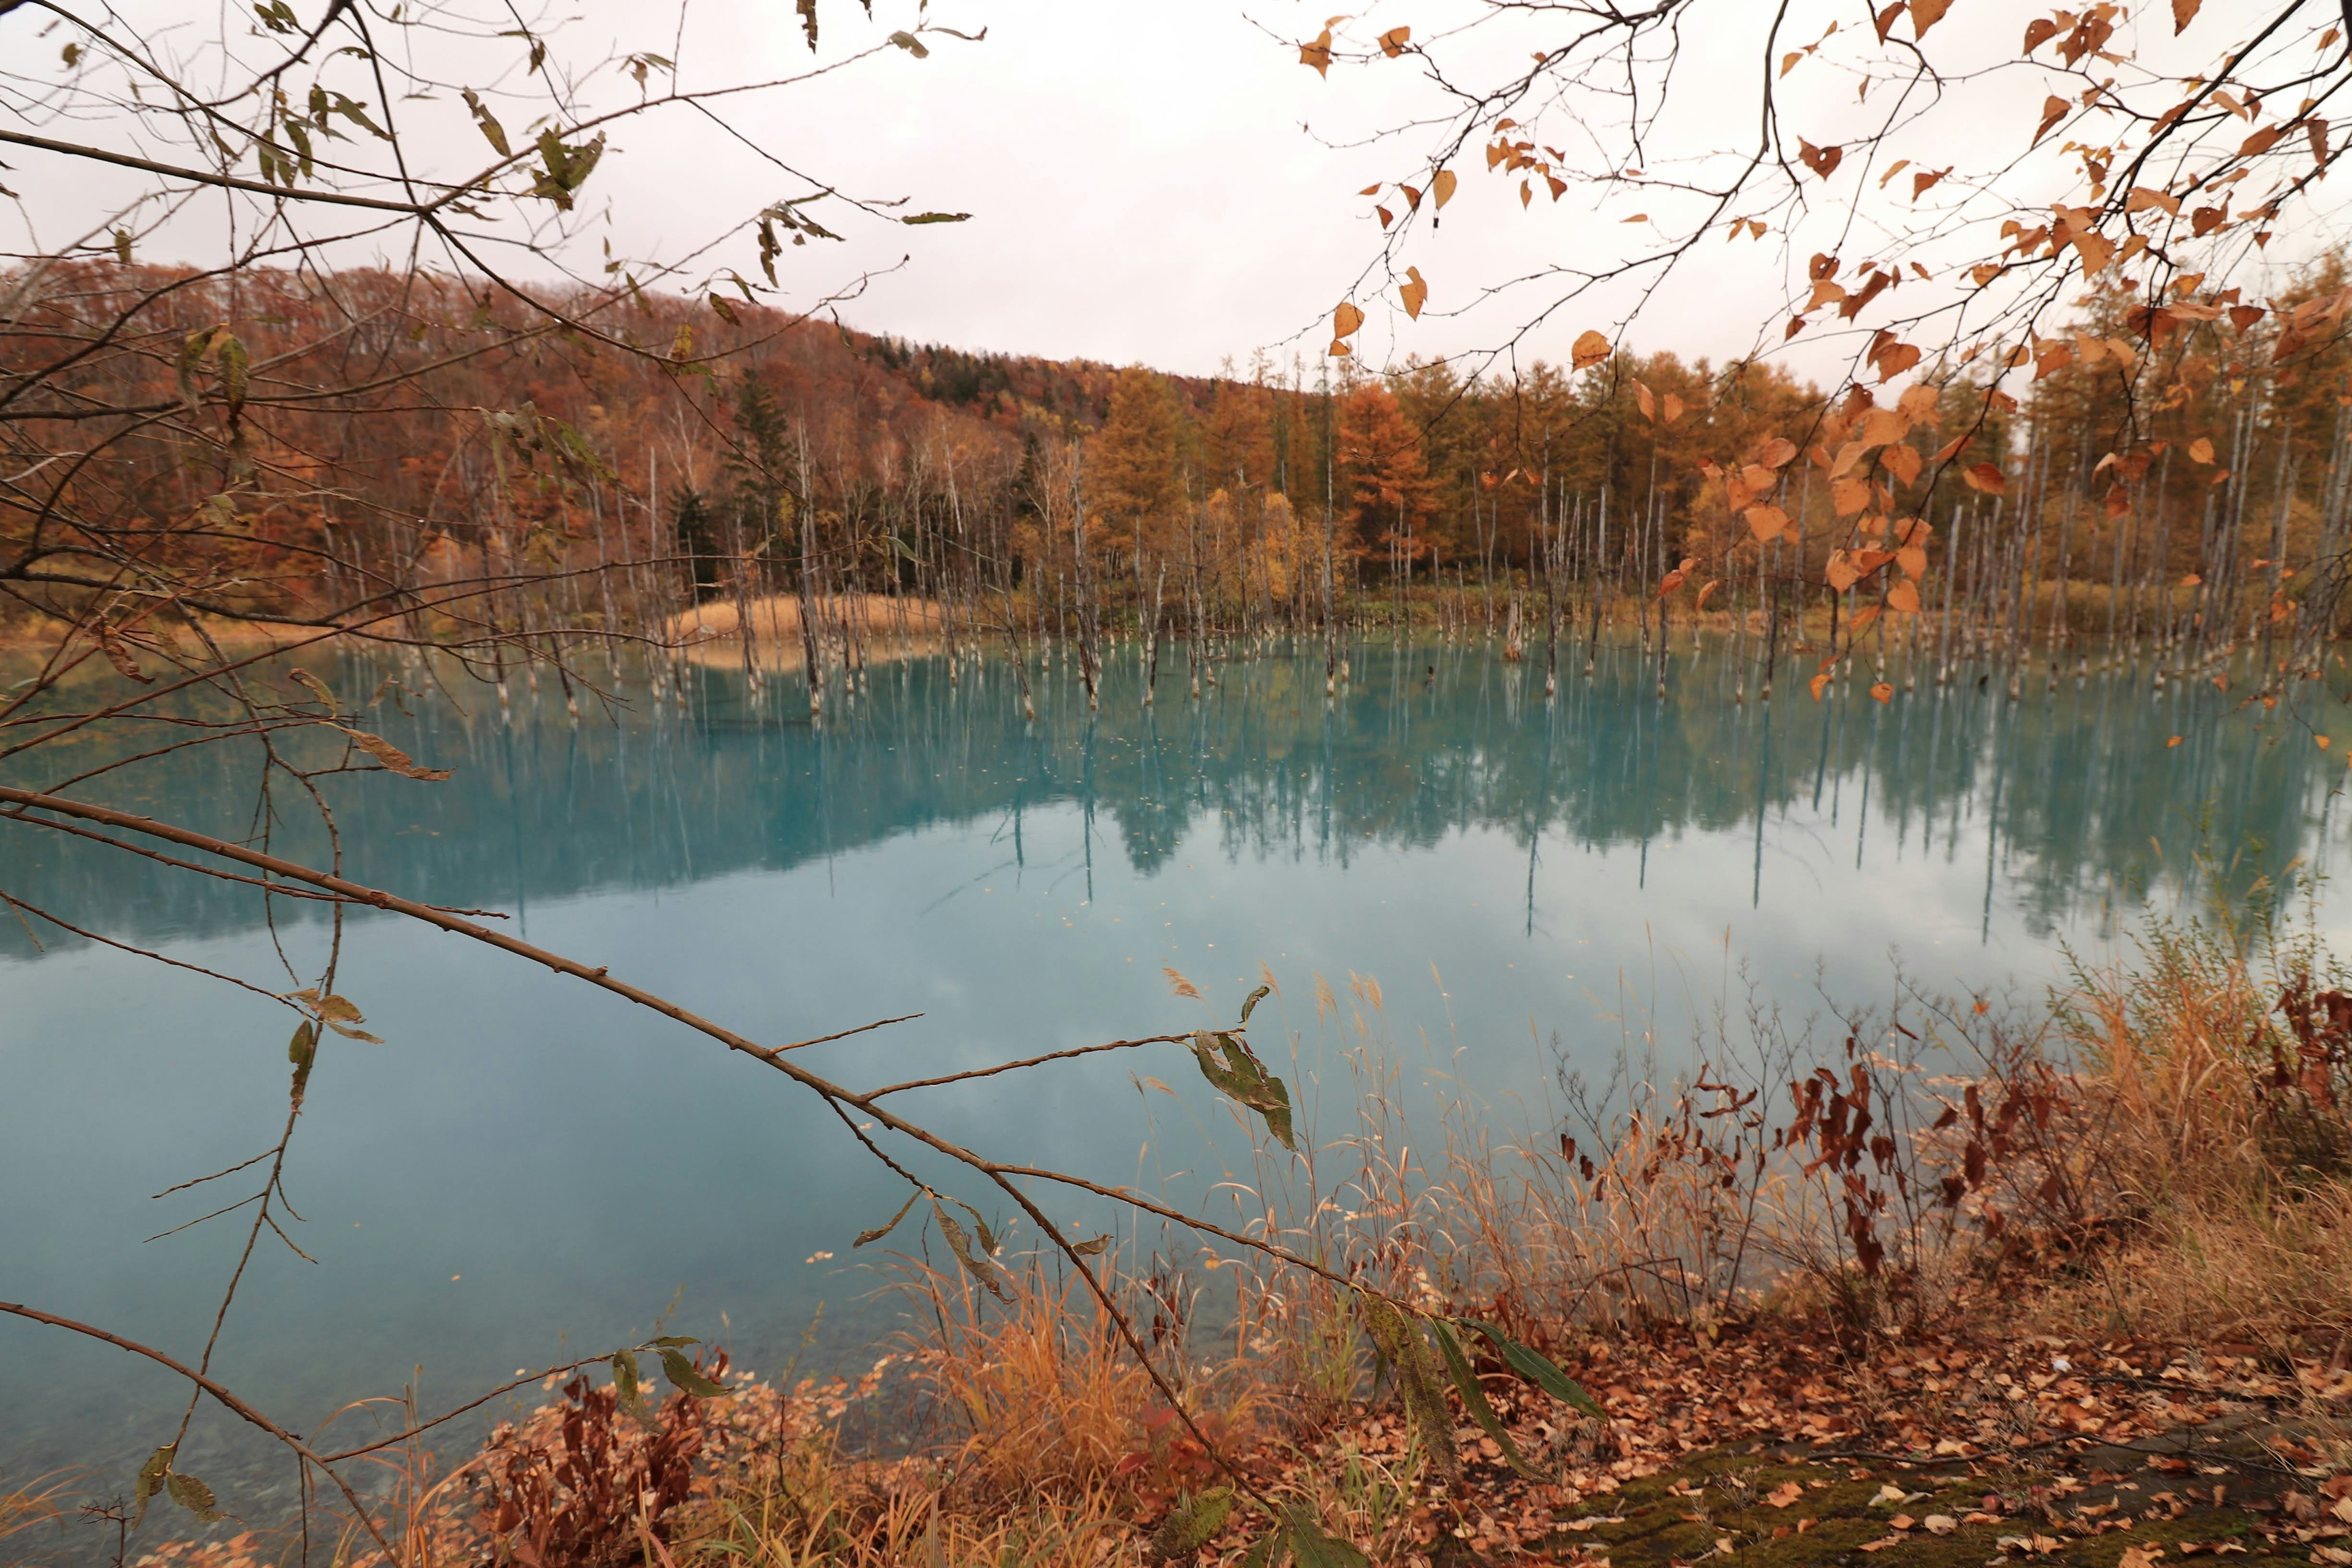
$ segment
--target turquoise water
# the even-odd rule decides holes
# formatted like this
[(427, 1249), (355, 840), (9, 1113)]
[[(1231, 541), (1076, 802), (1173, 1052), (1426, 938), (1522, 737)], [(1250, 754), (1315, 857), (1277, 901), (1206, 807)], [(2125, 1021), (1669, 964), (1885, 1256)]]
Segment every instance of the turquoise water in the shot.
[[(1559, 1074), (1653, 1041), (1669, 1060), (1745, 971), (1787, 1001), (1885, 995), (1895, 955), (1928, 987), (2035, 986), (2061, 972), (2061, 942), (2096, 957), (2146, 910), (2193, 892), (2199, 855), (2313, 886), (2339, 850), (2345, 764), (2287, 710), (2238, 710), (2214, 689), (2098, 676), (2013, 701), (1970, 680), (1875, 703), (1856, 685), (1735, 704), (1727, 660), (1677, 654), (1667, 697), (1629, 652), (1545, 700), (1538, 670), (1473, 647), (1356, 648), (1352, 683), (1327, 702), (1318, 652), (1234, 659), (1197, 703), (1171, 678), (1145, 710), (1130, 649), (1115, 658), (1098, 715), (1059, 664), (1040, 674), (1032, 725), (1001, 661), (952, 680), (936, 658), (876, 668), (870, 692), (811, 728), (796, 683), (749, 701), (737, 674), (704, 673), (688, 709), (567, 711), (550, 684), (502, 717), (478, 689), (385, 719), (386, 733), (453, 780), (331, 779), (352, 876), (437, 903), (507, 911), (513, 930), (775, 1044), (912, 1012), (919, 1020), (807, 1052), (824, 1071), (868, 1084), (1208, 1021), (1162, 974), (1177, 968), (1227, 1017), (1264, 969), (1282, 989), (1265, 1015), (1297, 1032), (1299, 1095), (1345, 1088), (1312, 993), (1370, 976), (1413, 1080), (1535, 1117)], [(298, 1428), (421, 1374), (427, 1406), (514, 1372), (660, 1331), (727, 1341), (751, 1368), (774, 1372), (824, 1304), (806, 1365), (857, 1363), (894, 1320), (848, 1244), (902, 1195), (839, 1123), (775, 1074), (618, 1000), (453, 937), (368, 913), (351, 919), (340, 983), (384, 1044), (331, 1043), (285, 1172), (305, 1260), (265, 1241), (215, 1361), (222, 1378)], [(237, 1183), (150, 1196), (267, 1149), (285, 1115), (287, 1013), (266, 999), (43, 927), (0, 923), (0, 1294), (194, 1356), (244, 1235), (235, 1216), (147, 1240), (249, 1190)], [(991, 1153), (1192, 1194), (1244, 1152), (1179, 1047), (1159, 1047), (920, 1098), (905, 1108)], [(0, 822), (0, 890), (117, 940), (283, 992), (315, 974), (327, 933), (317, 906), (281, 908), (274, 935), (254, 895), (17, 823)], [(89, 1490), (125, 1487), (140, 1456), (169, 1436), (181, 1392), (161, 1372), (60, 1331), (0, 1319), (14, 1388), (0, 1420), (0, 1482), (68, 1464), (100, 1467)], [(241, 832), (253, 809), (251, 766), (195, 752), (91, 792), (119, 805)], [(291, 1468), (206, 1412), (184, 1458), (251, 1518), (285, 1503)], [(353, 664), (331, 672), (341, 690), (371, 689), (381, 671)], [(1100, 1211), (1056, 1195), (1048, 1210), (1094, 1227)], [(281, 847), (319, 851), (289, 811)]]

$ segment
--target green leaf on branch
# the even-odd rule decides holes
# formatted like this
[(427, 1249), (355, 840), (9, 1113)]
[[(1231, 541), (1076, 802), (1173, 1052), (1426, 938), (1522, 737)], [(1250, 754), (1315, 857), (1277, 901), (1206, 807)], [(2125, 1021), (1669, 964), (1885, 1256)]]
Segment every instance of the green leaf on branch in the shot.
[(1383, 1360), (1394, 1369), (1407, 1414), (1427, 1452), (1429, 1463), (1449, 1486), (1460, 1484), (1460, 1458), (1454, 1440), (1452, 1418), (1444, 1399), (1439, 1370), (1415, 1319), (1381, 1296), (1360, 1291), (1360, 1310), (1365, 1329)]
[(1568, 1377), (1549, 1358), (1519, 1343), (1490, 1325), (1469, 1320), (1453, 1319), (1454, 1325), (1481, 1333), (1492, 1343), (1515, 1373), (1555, 1399), (1593, 1417), (1605, 1421), (1610, 1419), (1607, 1410), (1577, 1383)]
[(163, 1490), (175, 1452), (176, 1443), (159, 1446), (137, 1471), (135, 1489), (135, 1504), (131, 1525), (136, 1528), (152, 1499)]
[(1267, 1073), (1249, 1047), (1232, 1033), (1196, 1031), (1191, 1046), (1203, 1077), (1223, 1093), (1261, 1114), (1270, 1133), (1287, 1149), (1297, 1152), (1289, 1094), (1283, 1080)]
[(928, 58), (929, 51), (927, 46), (912, 34), (902, 30), (889, 34), (888, 41), (905, 50), (919, 59)]
[(627, 1350), (614, 1352), (612, 1362), (615, 1396), (619, 1405), (643, 1426), (649, 1428), (654, 1426), (654, 1417), (644, 1398), (638, 1366), (635, 1355)]
[(731, 1391), (709, 1377), (693, 1365), (681, 1350), (665, 1344), (658, 1351), (667, 1380), (682, 1392), (698, 1398), (721, 1398), (729, 1396)]
[(1165, 1563), (1188, 1560), (1217, 1534), (1231, 1513), (1234, 1495), (1229, 1488), (1218, 1488), (1197, 1496), (1182, 1495), (1151, 1538), (1150, 1546), (1154, 1563)]
[(901, 217), (901, 224), (911, 226), (964, 222), (969, 220), (972, 215), (969, 213), (926, 212)]
[(487, 141), (502, 158), (511, 157), (511, 149), (504, 129), (494, 114), (485, 106), (473, 89), (461, 89), (462, 96)]
[(1069, 1248), (1073, 1254), (1079, 1257), (1090, 1257), (1098, 1255), (1107, 1250), (1114, 1238), (1108, 1232), (1087, 1241), (1075, 1244)]
[(663, 1336), (646, 1342), (641, 1348), (684, 1348), (702, 1343), (698, 1338), (691, 1336)]
[(1486, 1435), (1497, 1444), (1511, 1468), (1525, 1479), (1542, 1482), (1550, 1479), (1545, 1472), (1538, 1470), (1523, 1457), (1487, 1399), (1474, 1370), (1451, 1328), (1444, 1319), (1433, 1319), (1427, 1323), (1466, 1412)]
[(884, 1226), (861, 1232), (853, 1244), (856, 1248), (884, 1238), (903, 1220), (924, 1194), (919, 1191), (910, 1195), (906, 1202)]
[(217, 1510), (215, 1496), (208, 1485), (193, 1476), (173, 1473), (167, 1479), (167, 1489), (172, 1499), (205, 1523), (215, 1522), (225, 1517)]
[(298, 1075), (305, 1077), (315, 1056), (317, 1031), (315, 1026), (307, 1020), (298, 1026), (289, 1043), (288, 1056), (289, 1062), (298, 1069)]
[(1246, 1025), (1256, 1005), (1271, 993), (1271, 985), (1262, 984), (1246, 996), (1240, 1011), (1239, 1021), (1242, 1025)]

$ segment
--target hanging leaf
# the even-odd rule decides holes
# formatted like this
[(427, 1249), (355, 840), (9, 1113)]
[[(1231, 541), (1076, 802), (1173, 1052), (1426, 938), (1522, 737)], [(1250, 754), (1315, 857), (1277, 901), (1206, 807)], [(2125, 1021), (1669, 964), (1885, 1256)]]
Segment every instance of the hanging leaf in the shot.
[(1328, 73), (1332, 56), (1332, 38), (1329, 27), (1326, 26), (1315, 39), (1301, 46), (1299, 58), (1301, 63), (1318, 70), (1319, 76), (1328, 79)]
[(885, 1237), (903, 1220), (915, 1205), (924, 1194), (919, 1190), (909, 1196), (906, 1202), (884, 1226), (859, 1233), (853, 1244), (854, 1247), (860, 1247)]
[(461, 89), (461, 94), (482, 134), (501, 158), (512, 157), (511, 148), (502, 125), (471, 88)]
[(634, 1353), (626, 1350), (615, 1351), (611, 1360), (616, 1401), (619, 1406), (643, 1426), (649, 1428), (655, 1425), (652, 1414), (644, 1398), (637, 1363)]
[(1399, 58), (1404, 51), (1411, 39), (1411, 26), (1400, 26), (1380, 35), (1379, 43), (1384, 55), (1390, 58)]
[(657, 1349), (666, 1375), (673, 1385), (692, 1397), (708, 1399), (729, 1397), (732, 1391), (710, 1378), (692, 1363), (680, 1349), (664, 1344)]
[(2035, 146), (2067, 114), (2070, 105), (2066, 99), (2053, 95), (2046, 98), (2042, 120), (2032, 141)]
[(1456, 176), (1451, 170), (1440, 170), (1433, 175), (1431, 190), (1435, 207), (1442, 209), (1452, 198), (1459, 183)]
[(1922, 37), (1949, 9), (1952, 0), (1910, 0), (1909, 8), (1915, 30), (1915, 38)]
[(1293, 1152), (1297, 1152), (1289, 1092), (1282, 1080), (1266, 1073), (1248, 1046), (1233, 1034), (1203, 1030), (1192, 1036), (1192, 1047), (1202, 1076), (1223, 1094), (1259, 1113), (1272, 1136)]
[(411, 779), (422, 782), (442, 782), (452, 776), (452, 770), (423, 767), (413, 761), (406, 753), (377, 735), (341, 725), (330, 725), (344, 733), (357, 745), (387, 770)]
[(1002, 1300), (1010, 1303), (1012, 1300), (994, 1264), (974, 1247), (971, 1237), (961, 1226), (935, 1201), (932, 1205), (938, 1226), (958, 1260), (981, 1284)]
[(218, 361), (223, 397), (229, 419), (234, 423), (240, 416), (247, 398), (249, 357), (240, 339), (224, 330), (215, 335), (215, 351)]
[(888, 37), (888, 41), (907, 51), (917, 58), (927, 58), (930, 51), (921, 40), (911, 33), (901, 30), (892, 32)]
[(2194, 20), (2201, 7), (2202, 0), (2171, 0), (2171, 8), (2176, 29), (2176, 37), (2184, 32), (2187, 26)]
[(1607, 1410), (1546, 1356), (1516, 1342), (1497, 1328), (1474, 1320), (1454, 1319), (1454, 1326), (1476, 1332), (1486, 1338), (1515, 1373), (1559, 1402), (1604, 1422), (1610, 1419)]
[(1179, 1497), (1173, 1509), (1151, 1537), (1150, 1547), (1154, 1563), (1169, 1563), (1190, 1559), (1213, 1538), (1230, 1515), (1233, 1504), (1232, 1489), (1220, 1487), (1195, 1497), (1188, 1493)]
[(208, 1485), (197, 1478), (174, 1472), (168, 1476), (166, 1484), (172, 1499), (205, 1523), (216, 1522), (224, 1517), (217, 1510), (215, 1496)]
[(175, 1443), (160, 1446), (142, 1464), (137, 1473), (135, 1487), (135, 1504), (131, 1525), (136, 1528), (151, 1499), (161, 1491), (169, 1474), (176, 1447)]
[(1262, 984), (1248, 994), (1240, 1009), (1239, 1022), (1244, 1025), (1247, 1024), (1255, 1006), (1271, 994), (1272, 988), (1270, 984)]
[(1801, 138), (1799, 142), (1801, 161), (1818, 176), (1827, 181), (1842, 162), (1843, 154), (1842, 146), (1817, 147)]
[(1517, 1473), (1528, 1480), (1544, 1481), (1551, 1478), (1528, 1463), (1513, 1442), (1509, 1433), (1493, 1409), (1475, 1373), (1453, 1331), (1443, 1319), (1433, 1319), (1427, 1323), (1465, 1408), (1477, 1425), (1498, 1445), (1507, 1464)]
[(338, 705), (334, 694), (326, 683), (306, 670), (296, 667), (288, 672), (289, 678), (310, 691), (318, 701), (331, 711), (336, 710)]
[(1386, 1363), (1393, 1369), (1409, 1419), (1419, 1433), (1430, 1464), (1450, 1487), (1460, 1484), (1461, 1473), (1451, 1416), (1443, 1396), (1438, 1372), (1425, 1338), (1404, 1312), (1385, 1299), (1369, 1292), (1359, 1292), (1360, 1311), (1366, 1332)]
[(818, 21), (816, 8), (816, 0), (795, 0), (795, 10), (802, 21), (807, 47), (813, 53), (816, 49), (818, 41)]
[(1359, 331), (1366, 319), (1364, 312), (1351, 302), (1343, 301), (1336, 309), (1333, 316), (1335, 339), (1345, 340)]
[(1411, 318), (1417, 320), (1427, 300), (1428, 289), (1416, 267), (1408, 267), (1408, 280), (1401, 289), (1402, 300)]
[(1587, 330), (1578, 336), (1571, 347), (1571, 369), (1581, 371), (1607, 360), (1612, 352), (1610, 341), (1596, 330)]
[(299, 1026), (289, 1042), (288, 1058), (297, 1070), (297, 1078), (306, 1078), (314, 1058), (318, 1035), (314, 1025), (307, 1020)]
[(1971, 489), (1986, 494), (1998, 495), (2005, 494), (2006, 478), (1997, 464), (1986, 461), (1972, 466), (1962, 471), (1963, 481)]

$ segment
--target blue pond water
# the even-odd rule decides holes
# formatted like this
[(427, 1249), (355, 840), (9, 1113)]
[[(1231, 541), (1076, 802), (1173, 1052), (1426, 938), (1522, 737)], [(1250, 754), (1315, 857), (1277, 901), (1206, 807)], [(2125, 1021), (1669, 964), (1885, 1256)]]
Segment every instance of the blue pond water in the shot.
[[(2313, 889), (2323, 925), (2344, 923), (2320, 877), (2341, 848), (2343, 763), (2287, 710), (2244, 710), (2202, 682), (2152, 693), (2143, 671), (2004, 695), (1973, 679), (1871, 701), (1865, 682), (1735, 704), (1726, 659), (1677, 653), (1667, 697), (1627, 653), (1543, 700), (1540, 672), (1472, 647), (1357, 647), (1352, 683), (1327, 702), (1318, 652), (1236, 658), (1199, 702), (1172, 679), (1145, 710), (1130, 649), (1115, 658), (1098, 715), (1059, 664), (1041, 673), (1030, 725), (1001, 661), (951, 679), (938, 658), (877, 667), (869, 693), (811, 728), (795, 685), (749, 699), (739, 674), (702, 672), (688, 707), (570, 715), (550, 684), (502, 716), (477, 689), (384, 717), (388, 735), (456, 777), (436, 786), (383, 776), (331, 779), (352, 875), (436, 903), (505, 911), (517, 933), (656, 990), (771, 1044), (914, 1012), (919, 1020), (807, 1051), (812, 1066), (869, 1084), (1209, 1021), (1161, 973), (1180, 970), (1225, 1017), (1264, 971), (1281, 989), (1264, 1015), (1297, 1031), (1301, 1096), (1344, 1089), (1311, 997), (1371, 976), (1412, 1082), (1534, 1116), (1557, 1073), (1653, 1040), (1669, 1059), (1744, 965), (1773, 994), (1883, 996), (1894, 952), (1928, 986), (2037, 985), (2063, 971), (2062, 942), (2101, 954), (2147, 909), (2195, 894), (2199, 857)], [(339, 983), (385, 1043), (329, 1042), (284, 1173), (308, 1262), (265, 1240), (214, 1359), (222, 1378), (298, 1428), (421, 1374), (427, 1406), (516, 1371), (668, 1328), (729, 1342), (743, 1365), (772, 1372), (824, 1304), (805, 1365), (857, 1361), (892, 1321), (850, 1241), (903, 1195), (836, 1120), (773, 1073), (654, 1015), (463, 940), (366, 912), (349, 921)], [(194, 1356), (244, 1235), (236, 1215), (148, 1240), (244, 1194), (243, 1178), (152, 1197), (268, 1147), (285, 1119), (289, 1014), (270, 1000), (45, 927), (0, 919), (0, 1294)], [(946, 1134), (1031, 1163), (1196, 1193), (1240, 1147), (1179, 1047), (1165, 1046), (906, 1100)], [(285, 992), (316, 975), (329, 931), (318, 906), (281, 906), (273, 934), (256, 895), (18, 823), (0, 822), (0, 890), (113, 939)], [(160, 1370), (61, 1331), (0, 1319), (12, 1389), (0, 1412), (0, 1483), (68, 1465), (95, 1466), (87, 1490), (119, 1488), (174, 1420), (182, 1391)], [(117, 777), (93, 795), (239, 833), (254, 809), (251, 766), (194, 752)], [(207, 1411), (183, 1458), (253, 1518), (285, 1502), (291, 1468)], [(341, 689), (371, 689), (383, 671), (354, 663), (331, 671)], [(1100, 1212), (1057, 1194), (1048, 1209), (1093, 1226)], [(281, 847), (320, 852), (290, 812)]]

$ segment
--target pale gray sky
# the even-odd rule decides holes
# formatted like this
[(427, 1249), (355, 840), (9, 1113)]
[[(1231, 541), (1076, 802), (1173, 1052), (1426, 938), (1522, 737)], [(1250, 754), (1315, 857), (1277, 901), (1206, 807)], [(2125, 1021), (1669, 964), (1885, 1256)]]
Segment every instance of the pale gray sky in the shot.
[[(959, 345), (1208, 372), (1262, 347), (1318, 356), (1328, 331), (1314, 330), (1374, 254), (1380, 231), (1359, 186), (1428, 172), (1427, 135), (1366, 146), (1367, 134), (1444, 106), (1412, 58), (1334, 68), (1328, 81), (1298, 63), (1296, 41), (1323, 26), (1328, 0), (937, 0), (929, 20), (987, 37), (972, 45), (933, 34), (928, 59), (895, 49), (802, 87), (738, 100), (729, 117), (749, 145), (688, 110), (622, 127), (583, 207), (613, 218), (586, 225), (572, 254), (592, 271), (604, 237), (622, 254), (681, 256), (798, 187), (768, 156), (865, 196), (973, 214), (967, 224), (908, 228), (815, 207), (849, 242), (787, 249), (778, 272), (786, 304), (813, 301), (861, 270), (908, 261), (841, 312), (853, 325)], [(1521, 212), (1514, 183), (1487, 174), (1475, 147), (1454, 163), (1463, 182), (1440, 232), (1412, 235), (1402, 253), (1431, 282), (1430, 310), (1417, 324), (1365, 288), (1367, 358), (1459, 353), (1501, 342), (1557, 294), (1547, 283), (1477, 306), (1475, 289), (1555, 265), (1601, 266), (1655, 244), (1664, 231), (1630, 217), (1688, 216), (1695, 199), (1667, 192), (1581, 187)], [(1705, 242), (1628, 333), (1636, 345), (1720, 358), (1778, 342), (1785, 302), (1812, 250), (1925, 261), (1939, 274), (1986, 254), (1982, 243), (1897, 248), (1890, 224), (1909, 221), (1907, 173), (1882, 194), (1847, 169), (1828, 187), (1806, 182), (1813, 210), (1790, 237)], [(1962, 170), (1925, 205), (1971, 200), (1962, 175), (2021, 155), (2053, 78), (2012, 63), (2023, 22), (2047, 8), (2010, 0), (1958, 0), (1928, 44), (1937, 65), (1960, 78), (1887, 153)], [(692, 0), (680, 37), (673, 7), (631, 0), (577, 0), (562, 7), (562, 55), (594, 60), (610, 47), (677, 55), (683, 85), (706, 87), (804, 69), (811, 59), (785, 0)], [(1685, 32), (1684, 76), (1645, 157), (1653, 175), (1713, 176), (1754, 144), (1769, 6), (1722, 0)], [(1811, 42), (1837, 19), (1842, 34), (1777, 84), (1788, 132), (1824, 142), (1854, 138), (1893, 108), (1896, 89), (1850, 68), (1871, 47), (1850, 0), (1790, 0), (1782, 47)], [(11, 149), (9, 180), (51, 244), (108, 199), (108, 179)], [(478, 163), (486, 151), (453, 95), (403, 107), (425, 159), (452, 173)], [(1444, 44), (1476, 80), (1500, 77), (1562, 25), (1553, 18), (1483, 26)], [(1484, 14), (1478, 0), (1384, 0), (1340, 27), (1360, 45), (1398, 24), (1427, 41)], [(2010, 209), (2080, 197), (2053, 154), (2056, 137), (1967, 215), (1988, 227)], [(917, 17), (912, 0), (877, 0), (871, 22), (848, 0), (823, 0), (824, 61), (877, 43)], [(1557, 361), (1587, 326), (1615, 335), (1633, 294), (1622, 286), (1561, 310), (1522, 349)], [(2167, 21), (2139, 40), (2159, 65), (2186, 72), (2230, 41), (2233, 7), (2216, 5), (2179, 45)], [(131, 24), (160, 48), (196, 42), (212, 24), (163, 0), (125, 1)], [(445, 74), (481, 87), (501, 69), (521, 89), (519, 43), (491, 37), (455, 48)], [(142, 245), (149, 256), (195, 255), (218, 238), (205, 208)], [(1814, 330), (1789, 351), (1801, 373), (1832, 375), (1852, 346)], [(35, 60), (33, 12), (0, 19), (0, 58)], [(1595, 96), (1579, 103), (1597, 135), (1563, 152), (1592, 159), (1622, 110)], [(706, 258), (753, 272), (752, 245), (739, 237)], [(524, 97), (492, 95), (513, 125), (531, 117)], [(2308, 233), (2273, 245), (2273, 256), (2308, 250)], [(1915, 307), (1942, 285), (1917, 284), (1899, 302)]]

